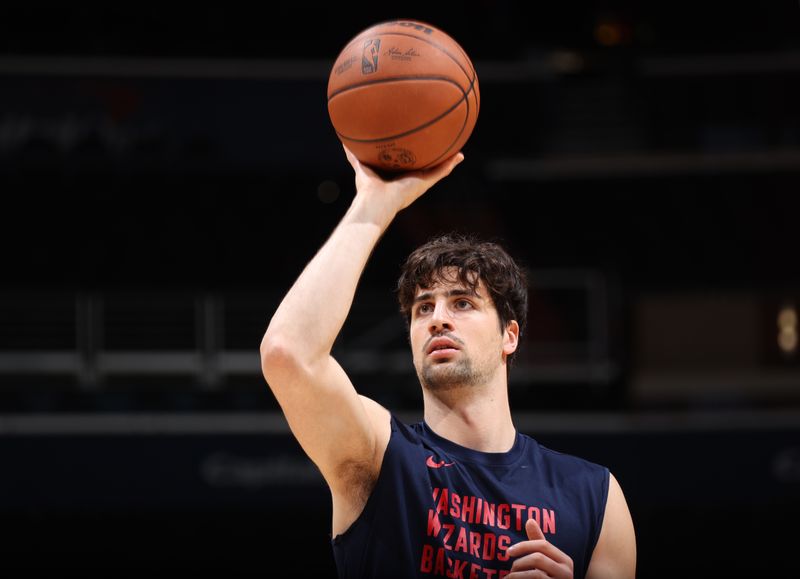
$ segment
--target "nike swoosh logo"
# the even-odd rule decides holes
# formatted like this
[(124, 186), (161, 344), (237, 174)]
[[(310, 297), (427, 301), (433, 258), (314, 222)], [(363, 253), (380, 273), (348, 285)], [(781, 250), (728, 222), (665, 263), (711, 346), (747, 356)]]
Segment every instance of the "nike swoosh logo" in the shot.
[(434, 461), (434, 457), (432, 455), (427, 458), (426, 463), (427, 467), (438, 469), (438, 468), (452, 466), (455, 462), (447, 463), (443, 461), (438, 462)]

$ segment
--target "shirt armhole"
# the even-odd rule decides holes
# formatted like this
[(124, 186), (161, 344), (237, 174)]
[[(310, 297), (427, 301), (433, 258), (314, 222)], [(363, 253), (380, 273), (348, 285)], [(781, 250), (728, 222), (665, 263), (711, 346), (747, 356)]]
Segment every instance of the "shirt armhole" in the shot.
[(608, 500), (609, 487), (610, 481), (610, 472), (608, 468), (603, 467), (602, 474), (602, 478), (599, 496), (599, 503), (597, 506), (597, 511), (594, 522), (594, 527), (590, 543), (587, 549), (587, 555), (585, 558), (585, 567), (582, 574), (585, 576), (589, 566), (601, 533)]

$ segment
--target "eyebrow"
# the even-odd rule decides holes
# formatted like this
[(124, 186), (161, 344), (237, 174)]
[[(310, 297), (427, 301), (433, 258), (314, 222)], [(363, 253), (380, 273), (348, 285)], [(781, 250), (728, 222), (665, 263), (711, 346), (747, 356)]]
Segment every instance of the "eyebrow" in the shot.
[[(444, 294), (448, 297), (459, 296), (470, 296), (480, 298), (481, 296), (476, 291), (468, 289), (459, 288), (450, 290)], [(419, 302), (426, 301), (430, 300), (433, 296), (433, 292), (426, 292), (414, 298), (413, 303), (415, 304)]]

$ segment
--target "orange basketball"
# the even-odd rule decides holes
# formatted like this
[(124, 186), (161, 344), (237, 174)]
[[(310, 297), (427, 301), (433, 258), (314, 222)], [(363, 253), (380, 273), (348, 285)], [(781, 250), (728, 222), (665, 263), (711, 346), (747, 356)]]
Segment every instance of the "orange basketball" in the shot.
[(399, 20), (377, 24), (361, 32), (347, 44), (337, 57), (330, 73), (327, 94), (329, 116), (339, 139), (365, 164), (388, 171), (405, 171), (423, 169), (438, 164), (462, 149), (473, 131), (478, 116), (480, 101), (477, 75), (468, 55), (454, 39), (432, 25), (416, 21)]

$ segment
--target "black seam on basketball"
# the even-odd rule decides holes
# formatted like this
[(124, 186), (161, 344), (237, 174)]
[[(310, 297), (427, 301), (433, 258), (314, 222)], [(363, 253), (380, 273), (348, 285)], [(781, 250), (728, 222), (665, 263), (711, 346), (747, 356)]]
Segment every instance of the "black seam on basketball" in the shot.
[[(469, 107), (468, 96), (471, 91), (465, 92), (459, 84), (447, 78), (438, 78), (435, 80), (442, 80), (450, 83), (458, 87), (462, 93), (462, 97), (449, 108), (442, 113), (430, 120), (418, 126), (398, 134), (388, 136), (375, 139), (359, 139), (346, 136), (336, 131), (337, 135), (341, 138), (350, 141), (358, 143), (370, 143), (383, 141), (400, 138), (412, 134), (433, 124), (445, 117), (458, 107), (463, 102), (467, 102), (467, 107)], [(402, 80), (406, 80), (410, 77), (402, 77)], [(384, 81), (373, 81), (376, 83), (380, 83)], [(430, 77), (423, 77), (429, 80)]]
[(463, 94), (467, 94), (472, 90), (472, 85), (469, 85), (466, 91), (463, 87), (451, 78), (446, 76), (436, 75), (416, 75), (414, 76), (395, 76), (372, 80), (372, 79), (348, 86), (338, 90), (330, 95), (327, 100), (329, 105), (333, 98), (352, 90), (368, 86), (392, 82), (400, 82), (409, 80), (413, 81), (424, 80), (437, 80), (451, 83), (457, 85)]
[[(442, 153), (427, 164), (418, 169), (425, 169), (436, 165), (448, 156), (448, 154), (461, 137), (467, 125), (470, 113), (470, 106), (468, 98), (465, 100), (467, 109), (462, 126), (457, 135), (451, 143)], [(477, 93), (475, 93), (476, 99), (476, 117), (477, 115)]]

